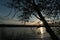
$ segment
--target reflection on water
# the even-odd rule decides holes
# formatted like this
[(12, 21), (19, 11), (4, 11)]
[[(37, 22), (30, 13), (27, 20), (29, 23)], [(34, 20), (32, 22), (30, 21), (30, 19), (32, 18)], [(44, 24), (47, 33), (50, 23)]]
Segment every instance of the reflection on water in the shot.
[[(49, 34), (46, 32), (46, 28), (43, 27), (37, 28), (34, 27), (33, 30), (35, 30), (35, 33), (33, 33), (33, 31), (31, 30), (31, 27), (10, 27), (10, 28), (9, 27), (5, 27), (5, 28), (0, 28), (0, 35), (1, 35), (1, 32), (3, 33), (3, 37), (5, 35), (6, 38), (8, 35), (9, 37), (12, 36), (12, 38), (14, 38), (15, 39), (16, 38), (16, 39), (19, 38), (20, 39), (20, 37), (22, 37), (25, 38), (26, 37), (27, 39), (29, 39), (29, 40), (37, 40), (37, 39), (39, 40), (42, 39), (42, 40), (48, 40), (51, 39)], [(59, 26), (57, 29), (53, 27), (52, 29), (53, 29), (54, 31), (57, 31), (60, 32)], [(57, 32), (55, 32), (57, 35), (60, 36), (60, 34), (58, 35), (58, 33)], [(59, 31), (58, 31), (59, 28)], [(0, 36), (0, 37), (2, 37)], [(2, 30), (2, 31), (1, 30)]]
[(40, 34), (38, 35), (42, 37), (40, 38), (43, 38), (45, 33), (46, 33), (46, 28), (45, 27), (41, 27), (36, 30), (37, 34)]

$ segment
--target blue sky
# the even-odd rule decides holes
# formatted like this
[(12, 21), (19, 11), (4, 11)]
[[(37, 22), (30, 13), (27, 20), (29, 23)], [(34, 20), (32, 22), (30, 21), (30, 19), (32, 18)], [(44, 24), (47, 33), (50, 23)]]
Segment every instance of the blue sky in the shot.
[[(5, 2), (10, 0), (0, 0), (0, 16), (5, 16), (9, 14), (11, 10), (11, 8), (5, 7), (7, 6), (3, 5), (7, 3)], [(14, 13), (12, 9), (12, 11), (10, 17), (12, 17)]]
[[(0, 11), (0, 16), (5, 16), (9, 14), (11, 9), (3, 5), (1, 5), (2, 4), (6, 4), (7, 1), (10, 1), (8, 0), (0, 0)], [(14, 15), (14, 10), (12, 10), (11, 15), (7, 16), (10, 18)], [(35, 20), (36, 21), (37, 20), (33, 15), (33, 19), (32, 17), (31, 20)], [(17, 15), (21, 15), (19, 13), (21, 13), (20, 11)]]
[(4, 16), (5, 15), (9, 12), (8, 8), (2, 5), (2, 4), (6, 3), (2, 0), (0, 0), (0, 16)]

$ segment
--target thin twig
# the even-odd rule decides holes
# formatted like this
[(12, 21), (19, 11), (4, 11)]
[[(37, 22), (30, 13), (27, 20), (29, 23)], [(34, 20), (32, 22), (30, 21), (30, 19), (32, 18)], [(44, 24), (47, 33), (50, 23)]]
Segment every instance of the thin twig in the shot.
[(15, 12), (13, 16), (11, 17), (14, 18), (15, 17), (18, 11), (15, 9)]
[(10, 16), (12, 11), (12, 7), (8, 15), (4, 16), (6, 17)]

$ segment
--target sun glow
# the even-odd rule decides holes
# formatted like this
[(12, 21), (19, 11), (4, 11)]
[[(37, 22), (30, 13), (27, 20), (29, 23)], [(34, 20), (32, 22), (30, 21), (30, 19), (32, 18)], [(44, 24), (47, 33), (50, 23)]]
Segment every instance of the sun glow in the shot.
[(42, 20), (40, 23), (41, 24), (43, 24)]
[(40, 21), (32, 23), (30, 24), (35, 25), (43, 25), (43, 22), (42, 21), (38, 22)]

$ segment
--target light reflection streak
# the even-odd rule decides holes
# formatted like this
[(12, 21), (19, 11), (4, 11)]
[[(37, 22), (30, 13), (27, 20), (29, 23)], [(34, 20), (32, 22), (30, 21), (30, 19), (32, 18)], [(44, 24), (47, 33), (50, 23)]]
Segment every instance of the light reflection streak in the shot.
[(46, 28), (42, 27), (41, 27), (36, 30), (37, 34), (40, 34), (38, 35), (42, 38), (44, 38), (44, 33), (46, 32)]

